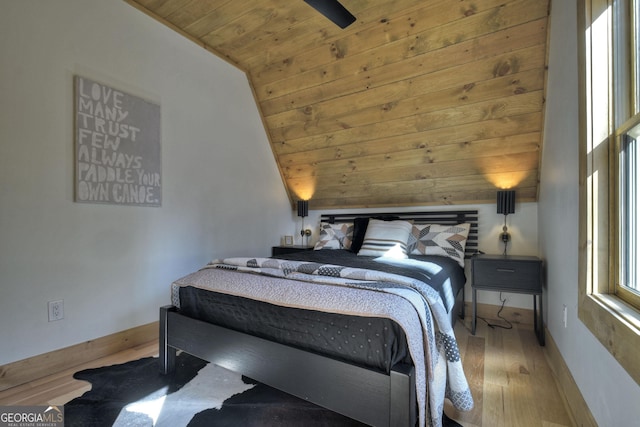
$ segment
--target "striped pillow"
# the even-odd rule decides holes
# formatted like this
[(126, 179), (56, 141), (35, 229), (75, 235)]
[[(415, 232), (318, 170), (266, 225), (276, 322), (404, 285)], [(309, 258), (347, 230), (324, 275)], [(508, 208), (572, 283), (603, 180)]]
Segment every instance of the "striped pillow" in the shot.
[(407, 242), (412, 229), (412, 223), (407, 221), (398, 220), (392, 221), (386, 221), (370, 219), (368, 224), (363, 243), (358, 253), (359, 256), (380, 256), (400, 258), (407, 258)]

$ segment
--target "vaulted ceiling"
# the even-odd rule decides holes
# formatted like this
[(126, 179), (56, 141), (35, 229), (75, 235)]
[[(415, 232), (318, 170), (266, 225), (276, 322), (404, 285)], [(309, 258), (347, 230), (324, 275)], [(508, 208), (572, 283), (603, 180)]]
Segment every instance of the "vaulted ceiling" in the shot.
[(246, 72), (290, 200), (309, 199), (311, 209), (358, 207), (495, 203), (496, 188), (516, 188), (518, 201), (536, 201), (542, 136), (548, 31), (549, 0), (344, 0), (340, 1), (358, 20), (343, 30), (301, 0), (125, 0), (201, 46)]

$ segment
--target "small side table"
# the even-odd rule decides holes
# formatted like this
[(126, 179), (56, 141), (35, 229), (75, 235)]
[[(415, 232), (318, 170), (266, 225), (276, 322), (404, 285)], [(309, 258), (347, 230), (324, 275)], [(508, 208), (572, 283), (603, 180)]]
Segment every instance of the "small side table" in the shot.
[(279, 246), (272, 246), (272, 256), (294, 253), (304, 251), (314, 250), (312, 246), (296, 245), (290, 246), (283, 245)]
[[(473, 310), (472, 329), (472, 334), (475, 335), (477, 314), (476, 307), (476, 296), (477, 290), (532, 294), (533, 296), (534, 328), (540, 345), (545, 346), (545, 338), (543, 322), (542, 277), (542, 259), (533, 256), (496, 255), (479, 254), (472, 257), (471, 262), (472, 288), (472, 306)], [(537, 300), (539, 300), (539, 314), (538, 309)]]

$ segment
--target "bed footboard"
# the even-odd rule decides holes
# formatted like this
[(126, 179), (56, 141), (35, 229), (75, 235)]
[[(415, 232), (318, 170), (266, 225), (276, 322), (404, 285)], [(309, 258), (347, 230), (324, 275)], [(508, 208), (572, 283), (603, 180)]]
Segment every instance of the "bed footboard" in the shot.
[(406, 364), (397, 364), (388, 375), (225, 328), (181, 315), (171, 306), (160, 307), (160, 359), (161, 371), (166, 374), (174, 371), (176, 350), (181, 350), (298, 397), (373, 426), (415, 426), (417, 418), (414, 367)]

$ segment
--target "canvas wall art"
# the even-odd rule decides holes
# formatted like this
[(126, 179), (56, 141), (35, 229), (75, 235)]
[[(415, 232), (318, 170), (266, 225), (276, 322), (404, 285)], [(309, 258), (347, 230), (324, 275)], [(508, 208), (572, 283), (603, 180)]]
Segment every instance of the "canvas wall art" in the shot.
[(98, 203), (143, 206), (162, 206), (161, 142), (160, 136), (160, 106), (144, 99), (80, 76), (75, 76), (75, 154), (76, 158), (75, 185), (75, 202)]

